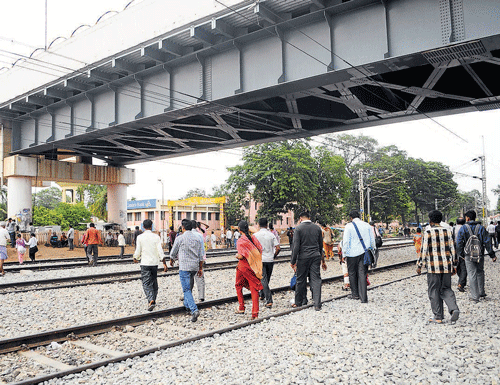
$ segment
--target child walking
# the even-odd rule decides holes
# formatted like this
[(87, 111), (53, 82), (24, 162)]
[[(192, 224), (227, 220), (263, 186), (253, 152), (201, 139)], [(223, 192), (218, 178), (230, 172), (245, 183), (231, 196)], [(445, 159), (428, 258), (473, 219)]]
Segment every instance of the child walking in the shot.
[(26, 244), (23, 238), (21, 238), (21, 234), (19, 233), (17, 234), (16, 247), (18, 254), (19, 263), (22, 264), (23, 264), (23, 258), (26, 251)]

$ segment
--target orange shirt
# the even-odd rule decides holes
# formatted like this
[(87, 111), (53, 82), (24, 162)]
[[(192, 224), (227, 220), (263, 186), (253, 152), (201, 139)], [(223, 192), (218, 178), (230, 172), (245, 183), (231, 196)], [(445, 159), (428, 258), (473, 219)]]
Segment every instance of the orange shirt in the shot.
[(90, 227), (87, 231), (85, 237), (84, 237), (87, 245), (97, 244), (101, 244), (102, 242), (100, 232), (96, 229), (92, 227)]
[(422, 234), (420, 233), (416, 233), (418, 234), (414, 235), (413, 240), (416, 250), (418, 254), (421, 252), (422, 244)]

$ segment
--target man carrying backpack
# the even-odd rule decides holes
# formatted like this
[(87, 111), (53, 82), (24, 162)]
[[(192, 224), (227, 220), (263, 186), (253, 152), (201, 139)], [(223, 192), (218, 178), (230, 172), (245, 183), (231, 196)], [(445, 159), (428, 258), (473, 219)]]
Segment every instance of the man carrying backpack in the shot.
[(486, 230), (480, 223), (475, 221), (476, 217), (476, 212), (472, 210), (465, 213), (466, 224), (461, 227), (457, 235), (457, 253), (460, 258), (464, 258), (467, 272), (469, 277), (470, 295), (470, 302), (478, 303), (480, 298), (486, 297), (485, 288), (484, 261), (484, 257), (485, 249), (494, 263), (497, 259), (492, 248), (491, 239)]

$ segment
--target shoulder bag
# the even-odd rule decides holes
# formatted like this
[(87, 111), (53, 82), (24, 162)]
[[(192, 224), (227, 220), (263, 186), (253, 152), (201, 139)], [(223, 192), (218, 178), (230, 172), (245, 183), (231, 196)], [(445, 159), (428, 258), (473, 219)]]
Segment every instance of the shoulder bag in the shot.
[(356, 231), (362, 246), (364, 250), (364, 264), (365, 266), (369, 266), (373, 264), (375, 260), (372, 249), (367, 249), (366, 247), (363, 239), (356, 224), (352, 222)]

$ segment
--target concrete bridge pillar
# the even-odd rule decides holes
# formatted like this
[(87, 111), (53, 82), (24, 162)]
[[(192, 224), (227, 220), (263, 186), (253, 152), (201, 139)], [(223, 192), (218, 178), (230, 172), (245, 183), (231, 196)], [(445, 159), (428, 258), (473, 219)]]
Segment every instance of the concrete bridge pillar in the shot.
[(126, 229), (127, 223), (127, 184), (111, 184), (107, 186), (108, 209), (108, 222), (119, 223), (122, 229)]
[(8, 187), (8, 203), (7, 205), (8, 217), (13, 219), (17, 218), (18, 225), (23, 229), (31, 223), (32, 213), (32, 180), (30, 177), (16, 176), (11, 176), (7, 179)]

